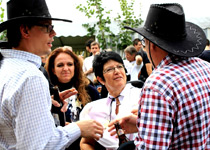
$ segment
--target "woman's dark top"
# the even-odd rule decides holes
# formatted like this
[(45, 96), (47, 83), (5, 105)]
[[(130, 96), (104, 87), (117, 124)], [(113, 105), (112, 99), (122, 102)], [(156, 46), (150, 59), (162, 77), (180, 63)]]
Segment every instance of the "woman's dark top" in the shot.
[[(66, 121), (69, 122), (74, 122), (79, 120), (79, 115), (82, 110), (84, 106), (82, 104), (81, 107), (76, 107), (75, 109), (73, 102), (71, 104), (71, 100), (74, 101), (74, 98), (78, 98), (74, 96), (69, 97), (72, 98), (69, 102), (69, 104), (66, 114), (65, 112), (66, 117)], [(89, 95), (91, 99), (91, 101), (96, 101), (94, 100), (100, 99), (100, 97), (99, 93), (96, 89), (96, 88), (89, 84), (86, 88), (87, 92)], [(80, 142), (81, 138), (79, 138), (69, 146), (66, 150), (80, 150)], [(59, 84), (58, 86), (60, 91), (62, 91), (72, 88), (73, 86), (71, 82), (67, 83), (64, 83), (66, 84), (60, 83)]]
[[(77, 96), (71, 96), (68, 100), (69, 104), (68, 109), (66, 113), (66, 121), (69, 122), (74, 122), (79, 120), (79, 115), (82, 110), (84, 106), (81, 103), (81, 106), (76, 106), (76, 109), (75, 106), (74, 102), (76, 98), (77, 100)], [(91, 99), (91, 101), (96, 101), (94, 100), (100, 99), (100, 97), (99, 93), (96, 89), (96, 88), (89, 84), (86, 88), (87, 92), (89, 95)], [(58, 87), (60, 91), (60, 92), (68, 89), (72, 88), (73, 86), (71, 82), (67, 83), (60, 83), (59, 82)]]

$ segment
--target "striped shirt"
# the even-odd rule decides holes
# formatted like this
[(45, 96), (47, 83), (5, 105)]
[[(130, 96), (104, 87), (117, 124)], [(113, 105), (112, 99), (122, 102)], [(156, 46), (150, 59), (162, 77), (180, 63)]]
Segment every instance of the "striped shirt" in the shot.
[(54, 121), (50, 112), (52, 103), (49, 91), (49, 87), (48, 83), (46, 79), (43, 75), (39, 68), (41, 64), (41, 58), (38, 56), (27, 52), (16, 50), (11, 50), (7, 49), (5, 50), (0, 50), (1, 53), (4, 57), (0, 65), (0, 149), (4, 149), (39, 150), (48, 149), (46, 150), (55, 149), (64, 149), (67, 147), (79, 137), (81, 133), (79, 127), (73, 123), (67, 126), (63, 127), (55, 127)]
[(139, 149), (210, 149), (210, 64), (195, 57), (183, 60), (176, 64), (171, 61), (170, 57), (166, 56), (149, 77), (144, 85), (139, 103), (139, 109), (137, 123), (138, 131), (139, 135), (135, 142), (137, 148)]

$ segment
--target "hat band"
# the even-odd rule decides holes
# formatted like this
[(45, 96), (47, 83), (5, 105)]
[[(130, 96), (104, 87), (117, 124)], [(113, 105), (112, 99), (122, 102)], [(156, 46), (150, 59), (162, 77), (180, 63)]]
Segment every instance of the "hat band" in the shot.
[(188, 35), (186, 33), (180, 34), (174, 34), (170, 33), (166, 34), (163, 32), (158, 32), (154, 30), (150, 29), (145, 26), (143, 28), (148, 32), (149, 32), (155, 35), (156, 36), (166, 39), (176, 40), (179, 39), (183, 39)]

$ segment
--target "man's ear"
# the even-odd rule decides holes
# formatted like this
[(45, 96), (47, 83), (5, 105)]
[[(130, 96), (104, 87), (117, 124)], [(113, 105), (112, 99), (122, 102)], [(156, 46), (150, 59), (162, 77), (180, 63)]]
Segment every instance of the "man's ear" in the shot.
[(105, 84), (105, 82), (101, 77), (97, 76), (97, 80), (103, 85)]
[(150, 42), (150, 49), (152, 50), (156, 50), (156, 45), (154, 43)]
[(20, 31), (23, 38), (28, 38), (29, 36), (28, 31), (28, 27), (27, 27), (23, 25), (20, 26)]

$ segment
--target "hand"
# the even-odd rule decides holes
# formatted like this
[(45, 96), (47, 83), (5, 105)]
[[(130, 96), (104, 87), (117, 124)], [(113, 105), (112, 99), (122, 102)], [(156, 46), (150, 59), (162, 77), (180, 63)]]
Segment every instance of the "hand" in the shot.
[(114, 124), (117, 122), (119, 122), (120, 126), (121, 126), (125, 133), (126, 134), (138, 132), (138, 130), (136, 126), (136, 124), (137, 116), (132, 114), (131, 115), (124, 117), (120, 119), (117, 119), (111, 122), (110, 123), (108, 126), (109, 127), (111, 127), (107, 130), (112, 133), (110, 133), (111, 136), (116, 135), (116, 132)]
[(138, 115), (138, 109), (133, 109), (131, 112), (132, 114), (137, 115)]
[(136, 64), (139, 65), (141, 64), (143, 60), (141, 56), (140, 55), (136, 55), (135, 60), (136, 60)]
[[(59, 93), (60, 99), (62, 101), (63, 105), (61, 109), (61, 112), (66, 112), (67, 110), (68, 104), (69, 103), (65, 101), (66, 98), (70, 98), (69, 97), (78, 93), (76, 89), (75, 88), (71, 88), (71, 89), (66, 90)], [(60, 104), (56, 101), (53, 99), (53, 95), (51, 98), (52, 98), (52, 104), (56, 107), (60, 107)]]
[(99, 140), (99, 137), (100, 139), (103, 135), (103, 126), (98, 122), (94, 120), (82, 120), (84, 121), (80, 121), (76, 122), (79, 127), (81, 131), (81, 136), (85, 138), (94, 138), (95, 140)]

